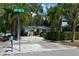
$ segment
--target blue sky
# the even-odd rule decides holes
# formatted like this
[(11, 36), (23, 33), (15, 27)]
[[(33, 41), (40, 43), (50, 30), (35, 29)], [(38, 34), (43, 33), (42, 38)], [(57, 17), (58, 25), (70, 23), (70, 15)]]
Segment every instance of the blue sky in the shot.
[(42, 3), (43, 9), (44, 10), (44, 14), (47, 14), (46, 6), (48, 9), (50, 6), (54, 6), (53, 7), (57, 5), (57, 3)]

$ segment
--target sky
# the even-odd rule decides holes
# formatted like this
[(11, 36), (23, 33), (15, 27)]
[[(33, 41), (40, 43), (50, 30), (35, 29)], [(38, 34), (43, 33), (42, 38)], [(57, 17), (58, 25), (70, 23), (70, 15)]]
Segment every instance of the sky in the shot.
[(44, 14), (47, 14), (46, 6), (48, 8), (50, 8), (50, 6), (54, 6), (53, 7), (57, 5), (57, 3), (42, 3), (43, 8), (44, 12)]
[[(53, 7), (57, 5), (57, 3), (42, 3), (43, 8), (43, 12), (46, 16), (47, 12), (46, 7), (49, 8), (51, 7), (49, 6), (53, 6)], [(33, 14), (33, 16), (35, 15), (37, 14)]]

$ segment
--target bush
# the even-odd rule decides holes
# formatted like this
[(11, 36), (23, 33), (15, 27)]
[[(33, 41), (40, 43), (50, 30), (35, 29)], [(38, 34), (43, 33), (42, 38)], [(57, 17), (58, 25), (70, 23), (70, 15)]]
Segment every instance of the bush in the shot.
[[(72, 32), (60, 32), (60, 36), (59, 40), (71, 40), (72, 38)], [(45, 38), (48, 40), (56, 41), (58, 38), (58, 32), (49, 32), (47, 33)], [(75, 35), (75, 39), (78, 40), (79, 38), (79, 32), (76, 32)]]
[(46, 32), (41, 32), (40, 35), (42, 37), (46, 37)]
[[(72, 32), (71, 31), (69, 32), (64, 32), (65, 34), (63, 35), (65, 35), (64, 39), (69, 40), (73, 39), (72, 38)], [(79, 32), (75, 32), (75, 39), (78, 40), (79, 38)]]
[(77, 41), (79, 38), (79, 32), (76, 32), (76, 36), (75, 34), (76, 38)]
[(71, 40), (72, 38), (72, 32), (64, 32), (64, 39), (67, 40)]
[(71, 31), (72, 30), (69, 26), (67, 27), (63, 27), (62, 30), (65, 31)]
[(48, 32), (46, 33), (46, 37), (44, 37), (48, 40), (52, 40), (53, 41), (57, 40), (58, 34), (57, 32), (53, 31), (52, 32)]
[[(59, 37), (59, 40), (71, 40), (72, 38), (72, 31), (63, 31), (59, 33), (58, 32), (58, 31), (54, 29), (55, 30), (51, 29), (51, 31), (46, 33), (44, 32), (43, 32), (39, 35), (45, 38), (45, 39), (54, 41), (58, 40), (58, 36)], [(79, 38), (79, 32), (77, 30), (75, 33), (75, 39), (78, 40)], [(59, 34), (60, 35), (58, 35), (58, 34)]]
[(65, 38), (64, 32), (60, 32), (59, 36), (58, 34), (57, 30), (56, 32), (48, 32), (46, 38), (46, 39), (54, 41), (57, 41), (58, 40), (58, 36), (59, 38), (59, 40), (64, 40), (65, 39), (64, 36)]
[(64, 32), (60, 32), (60, 40), (65, 40), (65, 33)]

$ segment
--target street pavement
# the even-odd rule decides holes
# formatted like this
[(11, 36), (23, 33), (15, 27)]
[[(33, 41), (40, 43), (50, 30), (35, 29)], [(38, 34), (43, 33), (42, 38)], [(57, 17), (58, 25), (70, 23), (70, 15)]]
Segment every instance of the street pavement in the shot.
[[(4, 53), (3, 56), (58, 56), (56, 55), (61, 56), (65, 56), (69, 55), (67, 56), (72, 55), (70, 56), (75, 55), (73, 56), (78, 55), (79, 55), (79, 54), (78, 50), (79, 51), (78, 47), (68, 46), (62, 44), (57, 42), (58, 43), (46, 41), (41, 37), (29, 36), (31, 37), (22, 37), (21, 40), (21, 51), (19, 51), (19, 44), (18, 46), (19, 42), (18, 41), (14, 41), (13, 45), (14, 43), (13, 48), (13, 52), (9, 51)], [(8, 48), (8, 50), (11, 50), (11, 48)], [(10, 44), (9, 43), (9, 45), (10, 45)], [(7, 48), (6, 49), (7, 51)]]
[(4, 42), (0, 41), (0, 56), (1, 56), (6, 52), (4, 52), (6, 49), (8, 45), (8, 41)]
[(72, 49), (64, 50), (50, 51), (37, 52), (34, 52), (22, 53), (11, 55), (9, 56), (79, 56), (79, 49), (77, 47), (76, 49)]

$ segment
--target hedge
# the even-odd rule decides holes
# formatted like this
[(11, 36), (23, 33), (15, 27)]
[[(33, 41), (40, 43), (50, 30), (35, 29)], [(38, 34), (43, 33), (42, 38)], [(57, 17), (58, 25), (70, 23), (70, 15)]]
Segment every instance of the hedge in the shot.
[[(63, 38), (67, 40), (72, 39), (72, 32), (64, 32), (65, 37)], [(78, 40), (79, 38), (79, 32), (75, 32), (75, 39)]]
[[(45, 33), (41, 33), (41, 36), (48, 40), (53, 40), (53, 41), (57, 40), (58, 36), (58, 33), (56, 32), (49, 32)], [(71, 40), (72, 38), (72, 32), (70, 31), (71, 32), (66, 31), (64, 32), (60, 32), (60, 40)], [(79, 38), (79, 32), (75, 32), (75, 37), (76, 35), (75, 39), (78, 40)]]

